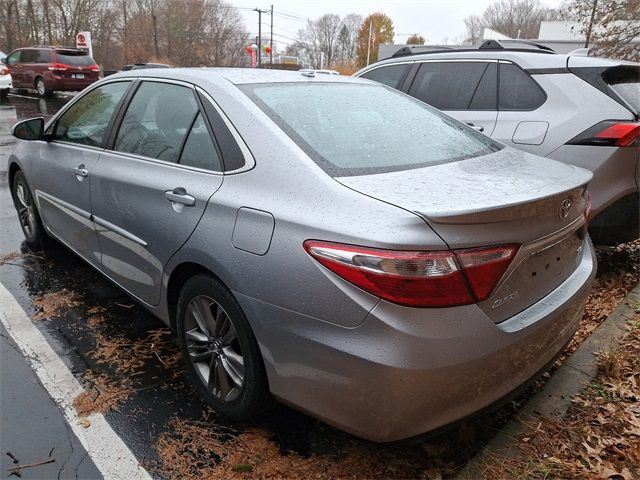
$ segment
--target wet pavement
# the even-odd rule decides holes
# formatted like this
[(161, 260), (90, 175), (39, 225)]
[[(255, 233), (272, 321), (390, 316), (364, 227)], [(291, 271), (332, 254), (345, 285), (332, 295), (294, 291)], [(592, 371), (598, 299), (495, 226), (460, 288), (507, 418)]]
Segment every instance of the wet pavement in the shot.
[[(106, 419), (139, 461), (156, 478), (228, 477), (253, 478), (262, 476), (323, 477), (347, 476), (424, 477), (453, 471), (473, 456), (514, 411), (507, 406), (423, 443), (386, 446), (359, 440), (283, 406), (275, 406), (266, 417), (249, 425), (225, 421), (202, 403), (187, 381), (175, 338), (166, 326), (139, 306), (73, 253), (54, 241), (49, 241), (41, 252), (32, 252), (25, 244), (9, 193), (7, 175), (7, 159), (14, 145), (7, 128), (16, 120), (37, 116), (49, 117), (72, 97), (66, 95), (45, 100), (26, 95), (11, 97), (0, 106), (0, 281), (11, 293), (55, 351), (84, 385), (87, 395), (77, 399), (76, 410), (85, 414), (104, 412)], [(5, 476), (12, 460), (4, 454), (8, 450), (22, 461), (48, 455), (48, 446), (71, 466), (60, 478), (73, 474), (77, 465), (79, 477), (95, 478), (96, 472), (71, 433), (62, 428), (55, 410), (13, 345), (2, 336), (2, 386), (1, 475)], [(34, 435), (33, 427), (40, 432), (40, 438), (31, 445), (26, 441)], [(46, 428), (37, 419), (46, 417), (54, 425)], [(67, 445), (60, 438), (61, 433), (70, 435)]]

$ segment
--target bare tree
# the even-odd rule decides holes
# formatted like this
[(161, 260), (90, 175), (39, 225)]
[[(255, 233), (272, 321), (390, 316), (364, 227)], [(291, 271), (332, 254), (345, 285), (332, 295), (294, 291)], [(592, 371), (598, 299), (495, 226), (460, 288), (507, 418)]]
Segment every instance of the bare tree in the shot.
[(331, 65), (335, 57), (336, 45), (340, 32), (341, 19), (338, 15), (332, 14), (326, 14), (313, 21), (309, 20), (304, 28), (298, 30), (298, 41), (300, 45), (300, 49), (309, 60), (311, 64), (319, 68), (321, 61), (321, 56), (324, 55), (325, 65)]
[(466, 37), (462, 44), (469, 45), (475, 45), (479, 43), (482, 39), (483, 31), (483, 26), (482, 21), (480, 17), (476, 15), (472, 15), (465, 18), (464, 21), (466, 28)]
[(572, 0), (569, 9), (575, 17), (588, 20), (584, 22), (582, 33), (588, 38), (587, 43), (594, 47), (594, 51), (598, 55), (635, 61), (640, 61), (640, 47), (638, 43), (640, 39), (640, 0)]
[[(480, 20), (480, 27), (488, 27), (512, 38), (537, 38), (541, 22), (557, 18), (559, 12), (543, 6), (539, 0), (501, 0), (489, 5), (484, 11)], [(470, 24), (467, 24), (468, 36), (468, 40), (472, 37), (471, 33), (477, 34), (477, 18), (468, 17)], [(469, 29), (471, 24), (473, 32)]]

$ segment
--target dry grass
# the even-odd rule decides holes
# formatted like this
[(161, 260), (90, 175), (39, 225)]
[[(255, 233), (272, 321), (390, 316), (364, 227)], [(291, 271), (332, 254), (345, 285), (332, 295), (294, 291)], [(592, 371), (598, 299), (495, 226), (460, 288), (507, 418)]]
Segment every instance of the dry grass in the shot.
[(640, 314), (636, 314), (628, 323), (628, 331), (619, 348), (609, 350), (599, 356), (601, 370), (596, 379), (585, 387), (581, 393), (573, 398), (571, 407), (565, 419), (559, 420), (545, 418), (525, 422), (523, 431), (517, 440), (517, 445), (522, 454), (516, 458), (493, 458), (486, 462), (483, 468), (483, 478), (524, 478), (529, 479), (560, 478), (617, 479), (632, 480), (640, 477)]
[(60, 315), (64, 310), (78, 306), (82, 303), (79, 296), (76, 293), (63, 288), (64, 289), (54, 292), (47, 293), (34, 299), (33, 304), (37, 311), (37, 313), (32, 317), (34, 321), (53, 318)]
[(106, 413), (117, 408), (132, 395), (133, 390), (128, 382), (113, 382), (109, 380), (104, 375), (96, 376), (92, 374), (88, 374), (85, 379), (89, 386), (85, 391), (74, 399), (73, 405), (78, 415), (84, 417), (88, 416), (94, 413)]

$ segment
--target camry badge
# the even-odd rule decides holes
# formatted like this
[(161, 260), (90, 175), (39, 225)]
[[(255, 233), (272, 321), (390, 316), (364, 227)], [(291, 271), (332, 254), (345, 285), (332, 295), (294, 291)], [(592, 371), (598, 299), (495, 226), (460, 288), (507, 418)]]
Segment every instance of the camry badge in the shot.
[(571, 207), (572, 203), (570, 199), (568, 198), (567, 198), (562, 201), (560, 206), (559, 213), (560, 218), (565, 219), (569, 214)]

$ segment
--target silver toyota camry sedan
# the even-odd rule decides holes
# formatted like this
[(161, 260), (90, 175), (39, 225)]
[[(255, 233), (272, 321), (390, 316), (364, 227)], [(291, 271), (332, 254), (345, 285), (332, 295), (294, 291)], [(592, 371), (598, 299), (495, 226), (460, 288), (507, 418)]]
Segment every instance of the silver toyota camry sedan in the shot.
[(450, 423), (497, 402), (542, 371), (554, 359), (576, 330), (595, 269), (594, 251), (585, 230), (589, 214), (589, 171), (508, 148), (418, 101), (392, 89), (363, 79), (247, 69), (160, 69), (116, 74), (89, 87), (46, 124), (40, 118), (22, 121), (13, 130), (20, 140), (9, 160), (10, 187), (28, 245), (36, 246), (48, 236), (58, 239), (175, 330), (188, 371), (200, 394), (221, 413), (236, 419), (250, 419), (275, 398), (339, 428), (374, 441), (391, 441), (414, 436)]

